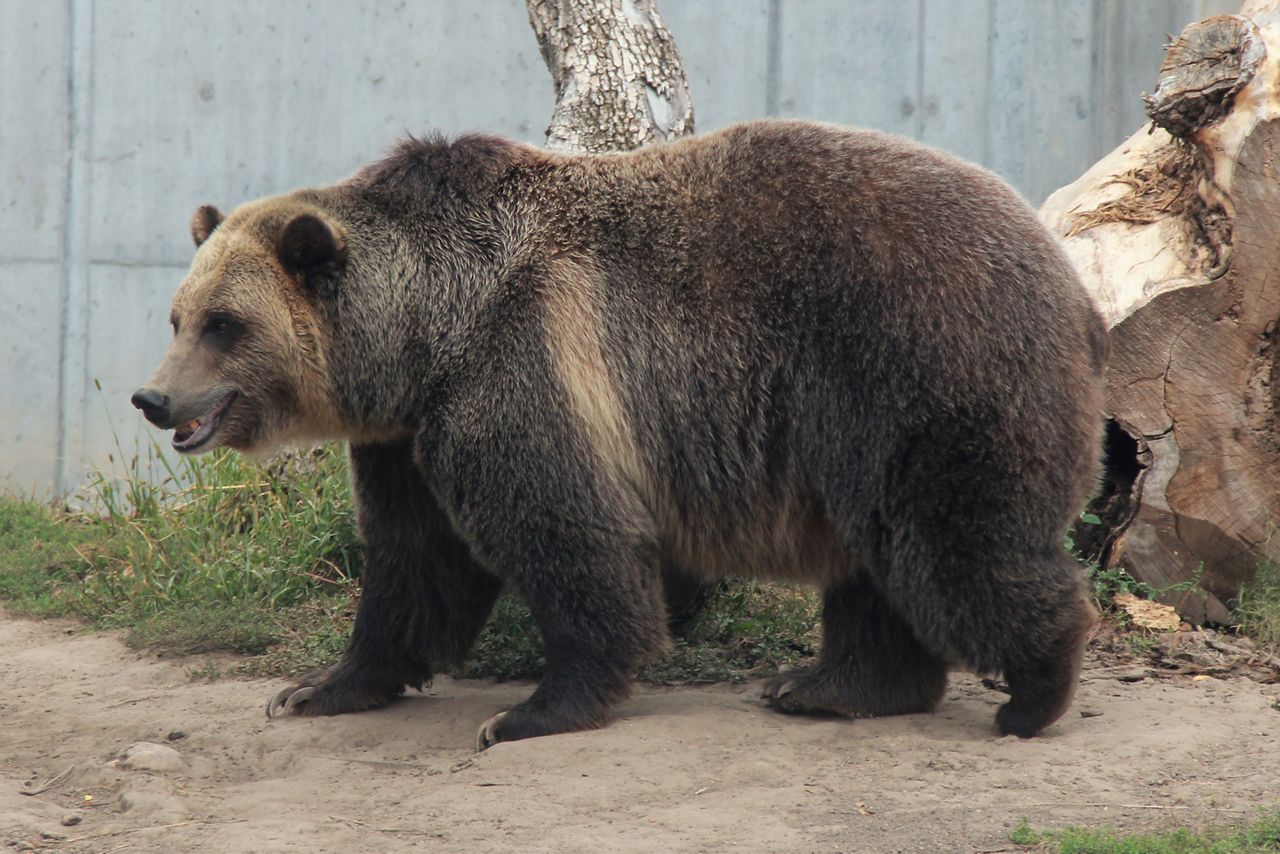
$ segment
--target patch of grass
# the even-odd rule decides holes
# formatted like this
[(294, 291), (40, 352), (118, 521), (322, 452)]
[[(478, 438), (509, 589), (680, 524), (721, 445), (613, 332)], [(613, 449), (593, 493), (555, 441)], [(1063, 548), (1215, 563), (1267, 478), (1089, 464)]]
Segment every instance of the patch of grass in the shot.
[(0, 504), (0, 595), (14, 612), (30, 616), (60, 616), (80, 614), (78, 590), (94, 556), (105, 548), (112, 548), (110, 532), (79, 521), (33, 501), (18, 499), (4, 499)]
[(1091, 529), (1101, 524), (1101, 519), (1095, 514), (1082, 512), (1064, 537), (1064, 546), (1085, 567), (1093, 595), (1099, 607), (1105, 610), (1113, 610), (1115, 595), (1130, 594), (1149, 599), (1158, 593), (1149, 585), (1135, 579), (1122, 567), (1104, 567), (1099, 564), (1095, 555), (1089, 554), (1077, 546), (1078, 541), (1086, 539)]
[[(1172, 594), (1189, 591), (1198, 587), (1205, 568), (1201, 565), (1193, 577), (1178, 583), (1157, 587), (1134, 578), (1123, 566), (1102, 567), (1097, 559), (1081, 552), (1076, 546), (1078, 531), (1101, 524), (1101, 519), (1092, 513), (1082, 513), (1076, 523), (1064, 538), (1064, 545), (1084, 567), (1095, 602), (1101, 610), (1115, 613), (1127, 626), (1132, 624), (1129, 615), (1115, 606), (1115, 597), (1122, 595), (1131, 595), (1143, 599), (1155, 601)], [(1151, 645), (1138, 638), (1134, 645), (1134, 653), (1141, 655), (1149, 651)], [(1148, 638), (1153, 644), (1154, 639)]]
[(1015, 844), (1025, 846), (1034, 846), (1040, 844), (1044, 837), (1032, 829), (1029, 824), (1025, 816), (1009, 833), (1009, 840)]
[(223, 667), (215, 660), (209, 659), (192, 664), (184, 669), (191, 680), (210, 682), (220, 680), (225, 674)]
[(1266, 561), (1261, 564), (1254, 578), (1242, 587), (1235, 604), (1235, 616), (1241, 631), (1258, 643), (1275, 648), (1280, 648), (1280, 563)]
[(1018, 845), (1059, 854), (1259, 854), (1263, 852), (1280, 852), (1280, 808), (1260, 814), (1257, 819), (1241, 828), (1212, 828), (1205, 830), (1195, 830), (1185, 827), (1152, 833), (1127, 834), (1111, 828), (1098, 829), (1071, 827), (1058, 831), (1037, 832), (1023, 819), (1009, 834), (1009, 840)]
[(775, 673), (784, 667), (793, 666), (816, 654), (819, 641), (820, 596), (814, 592), (748, 580), (728, 579), (722, 583), (690, 623), (683, 638), (677, 639), (670, 654), (645, 668), (640, 675), (645, 681), (661, 684), (738, 682)]
[[(818, 595), (751, 581), (729, 580), (722, 583), (692, 621), (684, 637), (675, 640), (669, 653), (641, 670), (640, 679), (655, 684), (735, 682), (770, 674), (816, 653), (819, 608)], [(540, 636), (525, 603), (509, 591), (499, 599), (491, 618), (476, 645), (470, 661), (453, 674), (467, 678), (488, 677), (502, 679), (539, 677), (545, 668)]]
[(1104, 567), (1100, 565), (1095, 554), (1088, 553), (1077, 546), (1078, 541), (1087, 540), (1091, 529), (1102, 524), (1102, 520), (1095, 514), (1083, 511), (1064, 537), (1064, 546), (1085, 567), (1092, 593), (1099, 607), (1105, 610), (1114, 610), (1114, 600), (1117, 595), (1128, 594), (1145, 599), (1155, 599), (1165, 594), (1189, 589), (1199, 583), (1199, 573), (1193, 580), (1158, 589), (1131, 576), (1123, 566)]
[(456, 670), (453, 675), (465, 678), (491, 677), (501, 680), (523, 678), (535, 678), (541, 675), (545, 667), (540, 635), (527, 606), (522, 599), (507, 590), (497, 601), (489, 621), (473, 649), (469, 660)]
[(252, 655), (264, 653), (281, 638), (278, 626), (267, 622), (257, 610), (220, 607), (205, 605), (177, 606), (150, 614), (129, 629), (126, 639), (130, 646), (153, 649), (174, 655), (193, 655), (211, 652), (232, 652)]
[(0, 499), (0, 596), (11, 610), (23, 615), (75, 615), (100, 626), (128, 628), (130, 643), (176, 654), (218, 651), (260, 653), (291, 635), (290, 623), (308, 603), (333, 598), (347, 607), (361, 562), (342, 454), (331, 447), (259, 465), (227, 451), (171, 465), (152, 451), (146, 460), (135, 455), (121, 473), (99, 475), (87, 495), (84, 511), (14, 499)]
[[(1145, 633), (1141, 631), (1133, 631), (1125, 637), (1125, 641), (1132, 655), (1138, 658), (1147, 658), (1159, 647), (1161, 640), (1160, 635), (1152, 633)], [(1131, 621), (1128, 625), (1133, 629)]]
[(1151, 585), (1133, 578), (1123, 567), (1117, 566), (1104, 568), (1092, 563), (1088, 567), (1093, 593), (1100, 605), (1109, 608), (1113, 607), (1115, 595), (1130, 594), (1146, 599), (1153, 599), (1160, 595), (1160, 591), (1155, 590)]
[(346, 647), (356, 608), (357, 592), (353, 585), (346, 595), (329, 595), (319, 596), (289, 610), (279, 641), (263, 654), (251, 657), (238, 667), (237, 671), (246, 675), (261, 676), (300, 675), (319, 670), (336, 662)]

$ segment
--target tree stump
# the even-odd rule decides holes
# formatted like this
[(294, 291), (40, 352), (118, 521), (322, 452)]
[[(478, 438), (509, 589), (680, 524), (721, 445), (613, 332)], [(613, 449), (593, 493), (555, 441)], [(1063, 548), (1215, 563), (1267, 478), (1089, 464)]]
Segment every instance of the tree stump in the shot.
[(1092, 537), (1077, 537), (1107, 566), (1121, 565), (1193, 622), (1229, 622), (1231, 601), (1262, 560), (1280, 560), (1280, 378), (1277, 333), (1280, 310), (1280, 0), (1252, 0), (1237, 15), (1219, 16), (1188, 26), (1167, 51), (1155, 93), (1145, 99), (1152, 129), (1140, 131), (1073, 183), (1048, 198), (1041, 217), (1060, 236), (1113, 331), (1107, 378), (1110, 415), (1106, 484), (1096, 507), (1103, 521)]

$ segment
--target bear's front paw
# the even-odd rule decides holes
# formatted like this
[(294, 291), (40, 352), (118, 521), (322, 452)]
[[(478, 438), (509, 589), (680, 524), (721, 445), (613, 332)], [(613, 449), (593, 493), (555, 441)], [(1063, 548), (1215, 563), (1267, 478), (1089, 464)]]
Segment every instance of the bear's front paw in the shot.
[(766, 702), (772, 704), (784, 701), (795, 685), (795, 681), (788, 676), (779, 676), (767, 681), (762, 689), (761, 696)]
[(761, 692), (761, 698), (771, 707), (787, 713), (803, 713), (811, 711), (810, 707), (798, 698), (795, 694), (797, 683), (796, 674), (788, 673), (769, 679), (764, 685)]
[(477, 751), (483, 751), (499, 743), (597, 728), (604, 725), (608, 719), (607, 709), (599, 706), (589, 706), (585, 708), (579, 703), (562, 701), (551, 703), (525, 703), (517, 705), (488, 719), (477, 732), (476, 741)]
[(266, 710), (267, 717), (271, 719), (277, 715), (286, 716), (295, 712), (302, 714), (307, 701), (315, 694), (315, 686), (297, 685), (285, 689), (276, 694), (269, 700)]
[(499, 734), (499, 728), (503, 720), (508, 716), (509, 712), (500, 712), (483, 723), (478, 731), (476, 741), (476, 752), (481, 752), (503, 740)]
[(769, 706), (785, 713), (819, 715), (852, 715), (858, 713), (833, 692), (830, 678), (825, 674), (811, 670), (796, 670), (777, 676), (765, 682), (760, 696)]
[(279, 692), (270, 699), (266, 708), (268, 718), (284, 717), (295, 714), (305, 716), (334, 715), (362, 711), (381, 706), (403, 693), (405, 686), (401, 682), (374, 679), (367, 676), (353, 675), (341, 669), (336, 669), (302, 681)]

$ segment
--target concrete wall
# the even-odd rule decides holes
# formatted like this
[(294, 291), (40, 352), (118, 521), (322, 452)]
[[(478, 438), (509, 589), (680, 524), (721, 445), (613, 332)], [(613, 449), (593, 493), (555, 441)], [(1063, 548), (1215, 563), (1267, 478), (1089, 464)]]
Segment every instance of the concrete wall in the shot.
[[(167, 344), (167, 303), (192, 254), (186, 223), (195, 206), (209, 201), (227, 209), (254, 197), (342, 178), (405, 131), (486, 129), (537, 143), (553, 105), (553, 93), (519, 0), (293, 0), (270, 3), (228, 0), (0, 0), (0, 298), (10, 310), (0, 335), (0, 482), (27, 494), (75, 488), (120, 442), (127, 452), (150, 437), (126, 397), (147, 375)], [(1152, 86), (1166, 34), (1233, 3), (1222, 0), (659, 0), (686, 63), (700, 130), (766, 115), (800, 116), (880, 128), (913, 136), (994, 168), (1035, 202), (1079, 173), (1143, 122), (1138, 93)]]

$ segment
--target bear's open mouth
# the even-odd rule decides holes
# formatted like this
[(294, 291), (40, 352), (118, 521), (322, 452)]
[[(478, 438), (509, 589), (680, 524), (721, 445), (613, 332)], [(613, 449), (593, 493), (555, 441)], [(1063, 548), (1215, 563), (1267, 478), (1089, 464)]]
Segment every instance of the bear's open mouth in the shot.
[(207, 413), (175, 428), (172, 446), (180, 452), (191, 452), (197, 450), (209, 441), (217, 429), (225, 413), (237, 396), (237, 392), (233, 390), (226, 395)]

